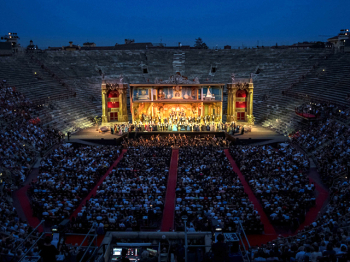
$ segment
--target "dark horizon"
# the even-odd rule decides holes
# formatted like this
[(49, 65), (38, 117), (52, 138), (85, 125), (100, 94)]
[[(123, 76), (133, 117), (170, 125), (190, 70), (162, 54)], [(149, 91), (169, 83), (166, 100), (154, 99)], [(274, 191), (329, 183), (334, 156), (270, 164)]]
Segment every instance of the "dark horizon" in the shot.
[(350, 1), (342, 1), (322, 2), (314, 0), (306, 1), (260, 1), (252, 0), (236, 3), (226, 0), (216, 3), (212, 1), (191, 1), (164, 2), (156, 0), (151, 2), (131, 1), (126, 2), (107, 0), (99, 2), (89, 0), (63, 1), (58, 2), (51, 0), (43, 2), (37, 0), (29, 1), (19, 0), (18, 5), (14, 5), (9, 1), (3, 2), (3, 10), (8, 10), (0, 18), (2, 36), (10, 32), (16, 32), (20, 38), (19, 43), (25, 48), (31, 40), (43, 50), (49, 46), (54, 47), (67, 46), (70, 40), (73, 44), (82, 46), (84, 42), (93, 42), (98, 46), (113, 46), (117, 43), (124, 44), (124, 39), (134, 39), (138, 43), (143, 42), (164, 43), (168, 46), (177, 46), (179, 41), (184, 45), (193, 46), (196, 38), (201, 37), (209, 48), (231, 45), (232, 47), (245, 46), (249, 47), (256, 46), (290, 45), (298, 42), (309, 41), (325, 41), (330, 37), (337, 35), (341, 29), (347, 28), (349, 21), (347, 13), (341, 11), (350, 8)]

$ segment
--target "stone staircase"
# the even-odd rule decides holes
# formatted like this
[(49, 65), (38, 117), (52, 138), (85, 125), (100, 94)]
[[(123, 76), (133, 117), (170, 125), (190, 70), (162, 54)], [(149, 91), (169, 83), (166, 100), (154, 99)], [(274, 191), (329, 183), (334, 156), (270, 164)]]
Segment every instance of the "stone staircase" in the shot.
[(184, 75), (185, 69), (185, 53), (174, 53), (173, 58), (173, 68), (174, 74), (178, 72), (179, 72), (183, 75)]

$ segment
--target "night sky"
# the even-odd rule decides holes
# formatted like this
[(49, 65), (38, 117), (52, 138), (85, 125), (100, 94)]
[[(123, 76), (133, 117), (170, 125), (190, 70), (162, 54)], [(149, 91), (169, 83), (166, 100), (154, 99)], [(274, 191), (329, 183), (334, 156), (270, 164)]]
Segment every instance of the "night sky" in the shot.
[(19, 0), (15, 1), (1, 0), (0, 30), (2, 35), (11, 32), (17, 32), (22, 46), (28, 46), (30, 38), (42, 49), (52, 46), (68, 45), (69, 40), (75, 44), (80, 45), (87, 41), (94, 42), (99, 46), (104, 46), (124, 43), (124, 38), (131, 38), (138, 42), (166, 43), (168, 47), (176, 44), (181, 41), (183, 45), (194, 45), (195, 38), (200, 37), (205, 41), (210, 48), (217, 46), (222, 47), (226, 45), (237, 46), (276, 45), (291, 44), (304, 41), (325, 41), (328, 36), (335, 36), (341, 29), (350, 27), (350, 17), (347, 11), (350, 7), (350, 0), (294, 0), (282, 1), (260, 0), (233, 0), (169, 1), (147, 0), (143, 1), (127, 0), (70, 0)]

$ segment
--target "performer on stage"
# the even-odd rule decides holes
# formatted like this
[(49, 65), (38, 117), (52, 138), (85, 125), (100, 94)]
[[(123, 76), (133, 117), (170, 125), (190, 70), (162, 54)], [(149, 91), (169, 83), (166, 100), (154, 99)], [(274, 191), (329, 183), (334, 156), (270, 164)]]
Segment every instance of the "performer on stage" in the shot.
[(174, 123), (172, 126), (172, 131), (177, 131), (177, 125)]

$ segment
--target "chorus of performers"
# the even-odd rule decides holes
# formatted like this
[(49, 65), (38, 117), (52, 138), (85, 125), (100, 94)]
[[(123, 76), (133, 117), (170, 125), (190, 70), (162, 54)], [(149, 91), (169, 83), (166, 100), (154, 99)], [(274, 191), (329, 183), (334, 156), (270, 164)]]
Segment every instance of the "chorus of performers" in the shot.
[(149, 126), (152, 125), (156, 125), (160, 127), (164, 131), (180, 131), (179, 129), (175, 130), (171, 130), (174, 129), (180, 125), (184, 125), (188, 126), (188, 131), (190, 130), (190, 126), (195, 127), (193, 126), (198, 125), (204, 124), (207, 126), (210, 122), (212, 126), (212, 124), (216, 123), (215, 129), (220, 121), (220, 115), (194, 116), (186, 116), (186, 112), (174, 112), (174, 111), (169, 114), (169, 117), (162, 118), (160, 115), (151, 117), (151, 115), (142, 114), (139, 120), (134, 122), (135, 125), (145, 125)]
[(145, 123), (135, 121), (133, 125), (133, 131), (139, 132), (143, 132), (148, 131), (146, 132), (159, 131), (196, 131), (209, 132), (207, 131), (216, 132), (223, 131), (232, 134), (239, 133), (244, 134), (245, 130), (244, 126), (240, 126), (233, 122), (229, 123), (217, 122), (205, 122), (207, 121), (197, 123), (197, 122), (193, 123), (183, 122), (181, 123), (180, 121), (172, 123), (151, 123), (153, 122)]
[(146, 115), (142, 115), (141, 120), (137, 121), (133, 123), (116, 124), (110, 127), (111, 128), (103, 127), (107, 130), (103, 130), (100, 127), (100, 132), (104, 132), (110, 130), (112, 134), (121, 135), (125, 133), (134, 131), (139, 132), (166, 131), (196, 131), (209, 132), (207, 131), (216, 132), (222, 131), (233, 135), (236, 133), (244, 134), (244, 132), (249, 131), (249, 127), (245, 129), (245, 126), (236, 125), (236, 123), (234, 122), (227, 123), (212, 121), (209, 120), (217, 120), (216, 116), (211, 115), (211, 116), (186, 117), (185, 114), (170, 114), (169, 118), (162, 119), (159, 117), (151, 117)]
[(111, 134), (123, 135), (121, 134), (126, 133), (132, 131), (133, 128), (131, 124), (116, 124), (110, 128)]
[(202, 122), (219, 122), (220, 120), (220, 116), (218, 115), (196, 116), (186, 116), (186, 113), (182, 112), (171, 112), (168, 117), (162, 118), (160, 115), (151, 117), (153, 116), (150, 115), (142, 114), (139, 121), (145, 124), (162, 124), (160, 123), (167, 124), (175, 124), (179, 122), (181, 124), (195, 124), (195, 123), (199, 124)]

